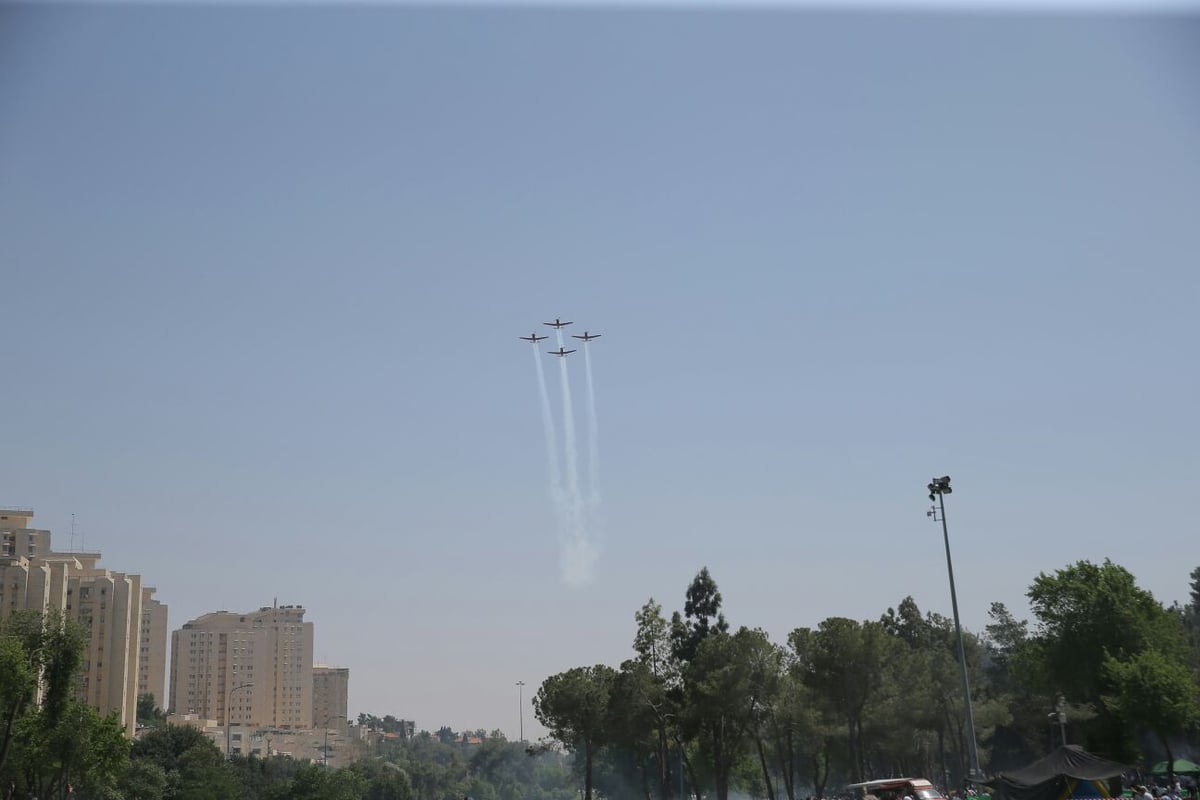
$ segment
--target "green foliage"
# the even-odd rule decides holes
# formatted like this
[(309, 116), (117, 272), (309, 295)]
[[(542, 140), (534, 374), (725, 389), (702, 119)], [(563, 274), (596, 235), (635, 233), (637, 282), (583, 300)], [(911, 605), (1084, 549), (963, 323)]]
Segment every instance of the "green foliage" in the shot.
[(1158, 651), (1170, 661), (1186, 661), (1187, 646), (1180, 616), (1163, 607), (1149, 592), (1139, 587), (1129, 571), (1107, 560), (1101, 566), (1083, 560), (1049, 575), (1040, 573), (1028, 592), (1038, 629), (1018, 651), (1013, 669), (1022, 686), (1042, 697), (1047, 707), (1059, 692), (1069, 701), (1089, 705), (1098, 710), (1097, 717), (1088, 725), (1086, 743), (1094, 749), (1129, 761), (1136, 757), (1135, 728), (1103, 701), (1105, 696), (1118, 700), (1112, 681), (1118, 673), (1108, 666), (1110, 659), (1126, 664), (1148, 650)]
[(1051, 575), (1039, 574), (1028, 592), (1032, 610), (1038, 622), (1038, 631), (1022, 650), (1019, 668), (1024, 683), (1045, 687), (1049, 693), (1061, 691), (1070, 699), (1100, 701), (1106, 682), (1103, 664), (1107, 656), (1124, 660), (1148, 649), (1156, 649), (1174, 656), (1183, 655), (1184, 643), (1178, 621), (1147, 591), (1138, 587), (1131, 573), (1107, 560), (1101, 566), (1083, 560)]
[(166, 724), (166, 714), (157, 706), (155, 696), (151, 692), (137, 696), (136, 718), (138, 726), (159, 727)]
[(1185, 663), (1162, 652), (1146, 649), (1123, 661), (1111, 656), (1103, 662), (1104, 675), (1113, 693), (1103, 696), (1104, 705), (1130, 725), (1151, 731), (1157, 735), (1168, 754), (1168, 761), (1173, 763), (1170, 745), (1170, 738), (1183, 734), (1200, 720), (1200, 688)]
[(4, 774), (4, 770), (17, 722), (35, 697), (38, 681), (38, 675), (33, 661), (18, 637), (0, 629), (0, 775)]
[(671, 633), (674, 655), (680, 662), (687, 662), (694, 658), (700, 643), (712, 633), (727, 633), (728, 625), (721, 610), (722, 596), (708, 570), (705, 566), (696, 576), (687, 589), (683, 616), (676, 611), (672, 618)]
[(603, 664), (590, 667), (578, 667), (549, 677), (541, 685), (534, 699), (535, 715), (557, 741), (570, 750), (582, 753), (584, 757), (584, 800), (591, 800), (593, 779), (592, 762), (596, 749), (610, 737), (609, 718), (609, 701), (617, 672)]

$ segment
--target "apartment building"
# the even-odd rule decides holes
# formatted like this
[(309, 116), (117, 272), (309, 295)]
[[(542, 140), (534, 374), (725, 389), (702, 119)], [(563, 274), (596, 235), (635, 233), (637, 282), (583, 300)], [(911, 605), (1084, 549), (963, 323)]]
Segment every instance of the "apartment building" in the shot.
[(304, 621), (305, 608), (297, 605), (275, 606), (244, 614), (222, 611), (206, 614), (191, 621), (172, 633), (170, 711), (179, 714), (195, 714), (223, 725), (241, 725), (282, 729), (308, 728), (311, 723), (313, 694), (313, 623)]
[(153, 694), (157, 706), (165, 709), (167, 704), (166, 689), (166, 644), (168, 628), (167, 607), (153, 596), (157, 590), (153, 587), (143, 587), (139, 656), (138, 695)]
[(348, 710), (348, 697), (349, 669), (344, 667), (333, 667), (325, 665), (315, 665), (312, 672), (313, 686), (313, 705), (312, 728), (321, 729), (328, 727), (340, 728), (346, 725)]
[(31, 528), (30, 523), (35, 515), (33, 509), (27, 508), (0, 509), (0, 558), (17, 557), (35, 558), (50, 552), (50, 531)]
[[(50, 531), (29, 527), (34, 515), (32, 509), (0, 509), (0, 620), (17, 610), (60, 611), (65, 618), (78, 622), (88, 634), (76, 691), (77, 698), (103, 715), (116, 711), (129, 734), (134, 733), (142, 648), (143, 590), (141, 576), (99, 567), (100, 552), (55, 553), (51, 548)], [(164, 634), (155, 651), (147, 653), (151, 661), (165, 662), (166, 605), (158, 604)]]

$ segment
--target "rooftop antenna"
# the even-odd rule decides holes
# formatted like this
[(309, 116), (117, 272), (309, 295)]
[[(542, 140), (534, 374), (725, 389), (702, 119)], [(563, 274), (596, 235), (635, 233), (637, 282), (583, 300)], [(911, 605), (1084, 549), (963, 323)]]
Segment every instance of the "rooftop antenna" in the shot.
[(76, 516), (73, 512), (71, 515), (71, 533), (70, 552), (75, 552), (75, 516)]

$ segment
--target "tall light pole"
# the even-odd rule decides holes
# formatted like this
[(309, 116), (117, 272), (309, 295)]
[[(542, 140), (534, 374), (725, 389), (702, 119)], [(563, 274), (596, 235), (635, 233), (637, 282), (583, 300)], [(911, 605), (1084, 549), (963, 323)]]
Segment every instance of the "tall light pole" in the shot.
[(960, 621), (944, 505), (944, 495), (952, 493), (949, 475), (933, 479), (928, 485), (930, 502), (937, 499), (939, 506), (929, 512), (929, 516), (942, 524), (955, 627), (956, 631), (960, 672), (965, 708), (969, 762), (969, 778), (979, 779), (983, 777), (979, 764), (974, 722), (965, 655), (964, 643)]
[(226, 737), (227, 741), (226, 754), (227, 761), (231, 758), (231, 722), (232, 702), (233, 694), (239, 690), (253, 688), (253, 684), (247, 683), (232, 688), (228, 693), (225, 713), (226, 721)]
[(324, 732), (323, 761), (322, 763), (323, 769), (327, 770), (328, 766), (328, 741), (329, 733), (328, 722), (339, 715), (334, 714), (327, 717), (323, 722)]
[(523, 727), (523, 714), (524, 710), (523, 697), (523, 688), (525, 685), (525, 681), (519, 681), (515, 684), (519, 690), (519, 741), (524, 744)]
[(1063, 747), (1067, 745), (1066, 725), (1067, 719), (1067, 713), (1065, 697), (1060, 693), (1057, 698), (1056, 711), (1056, 716), (1059, 724)]

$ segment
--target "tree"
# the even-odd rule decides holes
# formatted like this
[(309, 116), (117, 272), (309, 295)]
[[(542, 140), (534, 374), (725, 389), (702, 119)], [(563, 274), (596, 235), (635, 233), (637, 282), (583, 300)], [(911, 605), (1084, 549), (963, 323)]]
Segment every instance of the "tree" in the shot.
[[(657, 740), (656, 757), (660, 798), (670, 798), (674, 783), (671, 774), (669, 752), (670, 727), (669, 721), (678, 717), (676, 702), (680, 680), (680, 666), (672, 651), (671, 640), (671, 629), (663, 615), (661, 606), (651, 598), (635, 615), (637, 627), (633, 646), (638, 655), (636, 662), (642, 668), (636, 684), (639, 688), (639, 703), (653, 714), (653, 723)], [(622, 672), (632, 671), (632, 667), (622, 666)], [(680, 769), (682, 769), (682, 746), (680, 748)]]
[(1128, 723), (1153, 732), (1164, 748), (1168, 765), (1168, 784), (1174, 784), (1174, 757), (1171, 746), (1171, 738), (1183, 734), (1200, 720), (1200, 689), (1188, 668), (1180, 659), (1173, 659), (1159, 651), (1145, 650), (1124, 661), (1111, 656), (1104, 660), (1104, 674), (1112, 689), (1112, 693), (1104, 696), (1103, 701), (1106, 707)]
[(816, 631), (805, 628), (798, 629), (789, 636), (789, 643), (796, 657), (797, 669), (805, 684), (826, 700), (846, 727), (851, 777), (861, 781), (865, 770), (865, 743), (863, 735), (864, 711), (868, 702), (876, 696), (882, 684), (884, 659), (888, 643), (886, 631), (881, 623), (866, 622), (860, 623), (847, 618), (831, 617), (821, 622)]
[(1156, 650), (1171, 660), (1186, 658), (1186, 647), (1180, 620), (1135, 583), (1133, 575), (1107, 559), (1101, 566), (1083, 560), (1049, 575), (1041, 573), (1027, 592), (1038, 624), (1035, 634), (1021, 647), (1014, 665), (1023, 685), (1041, 694), (1048, 708), (1060, 691), (1068, 701), (1093, 705), (1102, 711), (1087, 729), (1089, 747), (1119, 757), (1132, 757), (1134, 748), (1126, 726), (1102, 700), (1105, 695), (1114, 696), (1111, 681), (1114, 673), (1105, 667), (1108, 656), (1125, 663), (1146, 650)]
[(685, 665), (683, 674), (685, 702), (681, 710), (685, 730), (696, 737), (707, 764), (712, 770), (718, 800), (727, 800), (734, 766), (746, 751), (751, 729), (756, 723), (762, 680), (762, 662), (772, 660), (773, 647), (762, 631), (743, 628), (733, 635), (723, 631), (714, 631), (701, 640), (693, 659)]
[(4, 774), (4, 770), (17, 722), (36, 695), (38, 679), (33, 660), (16, 636), (0, 630), (0, 775)]
[(582, 753), (584, 758), (584, 800), (592, 800), (593, 772), (593, 761), (597, 748), (605, 743), (607, 736), (608, 710), (612, 687), (616, 674), (612, 668), (602, 664), (591, 667), (577, 667), (549, 677), (542, 683), (534, 699), (535, 716), (550, 732), (553, 737), (570, 751)]
[(712, 633), (727, 633), (728, 625), (721, 611), (722, 597), (706, 566), (695, 577), (687, 589), (683, 617), (676, 611), (672, 619), (672, 644), (675, 657), (682, 662), (690, 661), (695, 655), (700, 643)]
[(153, 693), (145, 693), (138, 696), (136, 717), (138, 724), (150, 727), (157, 727), (166, 723), (166, 714), (156, 704), (156, 699)]
[(226, 767), (224, 756), (220, 749), (198, 729), (186, 726), (166, 725), (147, 732), (132, 743), (131, 756), (134, 763), (154, 764), (163, 772), (168, 782), (167, 796), (177, 800), (215, 800), (233, 795), (234, 778)]

